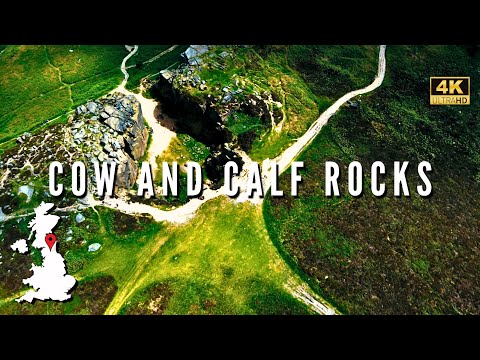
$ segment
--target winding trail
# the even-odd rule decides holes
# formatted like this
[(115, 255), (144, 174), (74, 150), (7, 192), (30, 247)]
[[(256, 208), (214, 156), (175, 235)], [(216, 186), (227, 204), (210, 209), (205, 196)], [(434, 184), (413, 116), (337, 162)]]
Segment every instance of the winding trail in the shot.
[[(271, 186), (270, 171), (273, 163), (278, 164), (279, 174), (285, 171), (299, 154), (309, 145), (320, 132), (323, 127), (328, 121), (340, 108), (345, 103), (355, 97), (372, 91), (379, 87), (383, 82), (386, 69), (386, 59), (385, 57), (386, 45), (381, 45), (379, 51), (379, 58), (377, 74), (373, 82), (369, 85), (361, 89), (352, 91), (344, 95), (340, 98), (325, 111), (320, 116), (310, 127), (305, 134), (296, 141), (293, 145), (288, 148), (280, 155), (272, 161), (269, 159), (264, 160), (262, 164), (262, 182), (265, 194)], [(247, 192), (241, 192), (236, 200), (240, 202), (247, 201), (251, 201), (254, 203), (261, 203), (263, 199), (255, 193), (253, 199), (247, 199)]]
[[(386, 60), (385, 56), (386, 46), (381, 44), (379, 51), (378, 69), (377, 74), (372, 83), (363, 88), (349, 92), (340, 98), (318, 117), (304, 135), (275, 159), (267, 159), (262, 162), (262, 183), (265, 194), (271, 185), (270, 170), (274, 161), (279, 167), (279, 174), (286, 170), (292, 162), (313, 140), (320, 132), (322, 128), (341, 106), (354, 97), (373, 91), (381, 85), (384, 79), (386, 67)], [(179, 224), (187, 222), (194, 217), (196, 212), (202, 204), (218, 196), (225, 195), (225, 187), (223, 186), (217, 190), (207, 188), (203, 193), (203, 199), (194, 198), (182, 206), (170, 211), (161, 210), (153, 206), (136, 202), (129, 202), (121, 198), (107, 198), (102, 202), (96, 200), (90, 195), (88, 202), (90, 206), (106, 206), (130, 214), (149, 214), (157, 221), (166, 221)], [(144, 115), (149, 125), (153, 129), (152, 140), (148, 155), (148, 160), (152, 166), (152, 171), (157, 169), (155, 158), (164, 151), (175, 134), (159, 124), (154, 117), (152, 112), (157, 104), (152, 100), (146, 99), (140, 94), (133, 94), (124, 88), (125, 79), (121, 86), (115, 90), (128, 94), (134, 95), (141, 104)], [(240, 202), (250, 201), (254, 204), (261, 204), (263, 200), (258, 193), (254, 194), (253, 198), (249, 198), (246, 192), (250, 166), (254, 163), (244, 151), (237, 151), (245, 163), (242, 171), (238, 177), (234, 177), (233, 181), (237, 183), (241, 190), (235, 201)], [(122, 62), (122, 72), (126, 71)]]
[(361, 89), (349, 92), (340, 98), (324, 112), (319, 117), (310, 127), (305, 134), (279, 156), (275, 160), (279, 166), (280, 173), (286, 170), (291, 163), (313, 140), (320, 132), (322, 128), (328, 121), (339, 109), (343, 104), (355, 97), (372, 91), (379, 87), (383, 82), (386, 69), (386, 59), (385, 57), (386, 45), (381, 45), (379, 51), (379, 58), (377, 74), (373, 82), (369, 85)]
[(134, 47), (133, 49), (123, 60), (120, 68), (122, 72), (124, 75), (124, 79), (121, 84), (120, 87), (124, 88), (128, 80), (129, 76), (128, 72), (126, 70), (126, 63), (138, 50), (138, 45), (134, 45)]

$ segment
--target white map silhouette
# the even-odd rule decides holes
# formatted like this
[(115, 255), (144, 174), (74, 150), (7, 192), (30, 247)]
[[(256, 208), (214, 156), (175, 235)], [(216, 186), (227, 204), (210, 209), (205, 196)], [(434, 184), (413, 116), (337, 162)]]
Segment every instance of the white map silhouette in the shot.
[(26, 253), (28, 250), (28, 246), (26, 240), (22, 239), (18, 240), (13, 244), (10, 246), (12, 250), (16, 251), (22, 254)]
[(35, 230), (35, 237), (32, 246), (40, 250), (42, 255), (43, 260), (41, 266), (32, 265), (33, 275), (29, 278), (23, 280), (24, 284), (32, 286), (34, 290), (30, 290), (24, 295), (15, 301), (19, 302), (26, 301), (31, 303), (34, 299), (64, 301), (70, 299), (71, 295), (67, 293), (72, 289), (76, 282), (74, 277), (66, 273), (66, 269), (63, 257), (56, 251), (57, 243), (54, 244), (51, 251), (45, 241), (45, 236), (51, 232), (59, 220), (59, 216), (48, 214), (48, 211), (55, 205), (52, 203), (46, 203), (42, 202), (39, 207), (35, 209), (35, 218), (30, 221), (29, 226), (32, 230), (28, 239), (31, 239)]

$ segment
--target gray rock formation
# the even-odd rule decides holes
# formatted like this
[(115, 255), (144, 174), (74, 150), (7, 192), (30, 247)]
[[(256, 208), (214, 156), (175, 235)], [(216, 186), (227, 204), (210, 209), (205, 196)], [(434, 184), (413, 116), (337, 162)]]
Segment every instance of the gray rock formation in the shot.
[(117, 163), (116, 187), (129, 188), (134, 185), (138, 170), (137, 162), (144, 154), (146, 149), (148, 137), (148, 130), (145, 125), (140, 105), (133, 96), (127, 96), (115, 92), (95, 101), (90, 101), (85, 105), (78, 106), (76, 113), (70, 120), (71, 125), (70, 130), (76, 145), (83, 153), (93, 172), (93, 163), (97, 161), (102, 162), (109, 162), (113, 161)]
[(148, 136), (148, 131), (145, 125), (144, 119), (141, 110), (140, 106), (138, 106), (137, 115), (134, 121), (134, 125), (128, 130), (128, 136), (124, 138), (126, 143), (126, 146), (132, 155), (135, 160), (137, 161), (142, 157), (145, 152), (147, 146)]
[(87, 109), (85, 105), (82, 105), (78, 106), (76, 110), (76, 114), (79, 115), (83, 113), (86, 113), (87, 111)]

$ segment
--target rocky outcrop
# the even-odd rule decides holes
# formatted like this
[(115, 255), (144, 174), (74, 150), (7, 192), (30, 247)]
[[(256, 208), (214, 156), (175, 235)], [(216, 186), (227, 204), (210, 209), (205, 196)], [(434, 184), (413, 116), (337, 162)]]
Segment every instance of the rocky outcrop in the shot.
[(132, 154), (134, 160), (138, 161), (144, 154), (146, 150), (148, 138), (148, 133), (142, 113), (141, 107), (139, 105), (136, 114), (136, 119), (132, 127), (128, 129), (127, 135), (125, 138), (126, 145), (130, 154)]
[[(159, 100), (163, 112), (173, 120), (173, 131), (186, 133), (210, 147), (211, 153), (205, 163), (207, 177), (217, 186), (223, 180), (223, 166), (230, 158), (242, 165), (241, 159), (235, 155), (235, 148), (240, 148), (246, 152), (250, 151), (256, 139), (283, 119), (282, 105), (276, 95), (252, 86), (248, 79), (243, 78), (233, 75), (231, 79), (223, 79), (223, 83), (208, 78), (202, 79), (205, 75), (200, 68), (225, 69), (227, 59), (232, 55), (225, 50), (219, 54), (208, 52), (209, 47), (201, 47), (191, 46), (184, 54), (188, 61), (174, 70), (163, 71), (151, 89), (152, 95)], [(245, 118), (251, 118), (258, 122), (257, 126), (245, 125)]]
[[(117, 162), (116, 188), (131, 188), (135, 183), (138, 171), (137, 161), (141, 159), (146, 150), (148, 133), (142, 114), (140, 105), (134, 97), (128, 97), (122, 94), (112, 94), (77, 107), (69, 119), (69, 123), (50, 126), (33, 134), (26, 133), (18, 137), (17, 144), (3, 153), (0, 162), (0, 222), (3, 214), (8, 215), (22, 208), (24, 202), (18, 194), (24, 193), (27, 201), (31, 196), (32, 201), (38, 196), (55, 203), (60, 208), (71, 206), (78, 200), (69, 189), (71, 185), (71, 167), (74, 162), (81, 161), (87, 165), (88, 187), (95, 194), (95, 180), (94, 162)], [(54, 160), (63, 164), (64, 172), (57, 176), (57, 181), (65, 186), (63, 194), (53, 199), (43, 184), (48, 184), (49, 166)], [(119, 119), (120, 128), (114, 129), (115, 125), (105, 122), (110, 116)], [(81, 215), (76, 220), (81, 223)]]
[(138, 170), (137, 161), (145, 154), (147, 144), (148, 133), (142, 113), (140, 105), (134, 97), (116, 93), (77, 107), (75, 115), (70, 118), (71, 130), (74, 140), (82, 150), (92, 167), (95, 161), (117, 162), (117, 168), (116, 187), (129, 188), (134, 185)]
[[(229, 79), (220, 81), (201, 77), (206, 75), (199, 68), (209, 68), (213, 70), (226, 69), (225, 59), (232, 55), (225, 51), (219, 54), (208, 52), (208, 47), (200, 47), (203, 51), (201, 55), (204, 60), (201, 67), (187, 63), (180, 66), (176, 69), (162, 72), (153, 87), (152, 92), (162, 105), (162, 110), (173, 119), (178, 130), (185, 132), (206, 144), (215, 146), (227, 143), (240, 146), (243, 150), (248, 152), (253, 141), (278, 123), (283, 119), (282, 105), (278, 95), (273, 92), (253, 86), (250, 80), (245, 77), (240, 77), (235, 74)], [(264, 129), (257, 127), (251, 131), (239, 132), (236, 124), (237, 114), (243, 114), (249, 117), (258, 119), (258, 125)], [(197, 46), (191, 46), (185, 54), (189, 60), (195, 58)]]

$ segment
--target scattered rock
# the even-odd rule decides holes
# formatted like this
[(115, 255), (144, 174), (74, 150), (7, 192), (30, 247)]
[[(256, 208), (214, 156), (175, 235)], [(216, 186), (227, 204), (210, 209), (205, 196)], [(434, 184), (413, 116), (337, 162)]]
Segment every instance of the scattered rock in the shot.
[(97, 243), (92, 243), (94, 244), (90, 244), (88, 248), (88, 252), (94, 252), (98, 251), (101, 247), (101, 244)]
[(75, 218), (76, 223), (78, 223), (78, 224), (83, 222), (85, 219), (85, 217), (80, 213), (78, 213)]
[(226, 103), (231, 101), (233, 97), (231, 94), (228, 94), (224, 96), (222, 100), (222, 103)]
[(22, 193), (26, 195), (27, 197), (27, 198), (26, 202), (29, 203), (34, 192), (34, 189), (28, 186), (29, 185), (24, 185), (19, 187), (17, 195), (18, 195)]
[(77, 122), (73, 125), (72, 129), (78, 129), (84, 126), (84, 122), (82, 121), (78, 122)]
[(87, 109), (85, 105), (82, 105), (78, 106), (76, 110), (76, 114), (79, 115), (87, 112)]
[(81, 129), (77, 132), (75, 133), (74, 138), (76, 140), (80, 140), (84, 138), (85, 134), (86, 134), (85, 129), (81, 128), (83, 129)]

